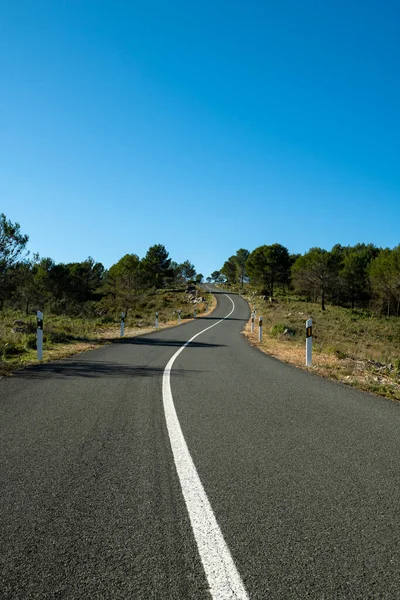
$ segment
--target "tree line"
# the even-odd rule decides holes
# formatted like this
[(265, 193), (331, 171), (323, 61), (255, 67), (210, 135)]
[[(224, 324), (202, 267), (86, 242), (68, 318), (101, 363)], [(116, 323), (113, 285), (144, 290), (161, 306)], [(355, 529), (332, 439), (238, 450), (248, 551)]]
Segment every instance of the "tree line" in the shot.
[(219, 271), (214, 271), (207, 280), (226, 283), (230, 285), (248, 282), (258, 287), (264, 295), (273, 298), (277, 289), (284, 294), (290, 291), (297, 293), (309, 300), (320, 302), (324, 311), (327, 302), (337, 305), (353, 308), (372, 308), (381, 314), (400, 316), (400, 245), (392, 249), (386, 248), (379, 248), (372, 244), (359, 243), (353, 246), (343, 246), (337, 243), (330, 251), (316, 246), (304, 254), (290, 254), (287, 248), (278, 243), (270, 245), (263, 245), (250, 252), (242, 248), (227, 260)]
[(197, 274), (194, 266), (188, 259), (179, 265), (171, 259), (167, 250), (162, 244), (156, 244), (150, 247), (142, 259), (136, 254), (127, 254), (108, 269), (91, 257), (81, 262), (57, 263), (51, 258), (42, 258), (37, 254), (30, 255), (26, 249), (29, 240), (28, 235), (22, 233), (19, 223), (13, 223), (1, 212), (0, 217), (0, 310), (11, 309), (23, 310), (26, 314), (38, 310), (45, 310), (57, 314), (96, 316), (102, 316), (117, 310), (123, 310), (127, 313), (141, 295), (161, 288), (181, 286), (191, 281), (198, 283), (203, 282), (203, 274)]

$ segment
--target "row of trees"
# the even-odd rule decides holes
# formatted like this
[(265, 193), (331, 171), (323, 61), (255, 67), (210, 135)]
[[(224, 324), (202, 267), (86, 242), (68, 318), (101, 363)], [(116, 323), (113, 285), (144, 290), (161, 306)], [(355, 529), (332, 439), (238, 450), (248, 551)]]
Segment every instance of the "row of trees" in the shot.
[(400, 245), (392, 249), (383, 249), (370, 244), (359, 244), (352, 246), (335, 245), (330, 251), (316, 247), (311, 249), (303, 255), (289, 253), (288, 249), (279, 244), (260, 246), (251, 252), (241, 249), (226, 261), (220, 271), (212, 273), (211, 280), (218, 282), (223, 281), (232, 284), (251, 282), (260, 288), (265, 295), (273, 297), (277, 287), (284, 293), (290, 289), (314, 301), (320, 301), (324, 311), (327, 302), (349, 307), (376, 307), (382, 314), (400, 316)]
[(152, 245), (141, 260), (137, 254), (127, 254), (107, 270), (103, 265), (90, 257), (81, 262), (57, 263), (52, 258), (41, 258), (35, 253), (31, 258), (26, 250), (29, 236), (22, 234), (19, 223), (13, 223), (0, 213), (0, 310), (9, 307), (25, 310), (27, 314), (32, 310), (45, 308), (58, 313), (78, 314), (85, 310), (96, 314), (104, 314), (110, 309), (124, 309), (126, 314), (137, 297), (147, 290), (182, 285), (190, 281), (200, 283), (203, 279), (202, 274), (197, 274), (194, 266), (188, 259), (180, 264), (171, 260), (165, 247), (160, 244)]

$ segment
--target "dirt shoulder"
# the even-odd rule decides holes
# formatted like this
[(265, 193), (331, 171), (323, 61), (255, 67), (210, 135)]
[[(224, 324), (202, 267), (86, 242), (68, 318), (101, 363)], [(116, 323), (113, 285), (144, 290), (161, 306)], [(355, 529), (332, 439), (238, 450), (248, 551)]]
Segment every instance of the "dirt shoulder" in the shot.
[[(48, 363), (52, 361), (77, 355), (82, 353), (108, 344), (115, 343), (120, 339), (120, 327), (116, 325), (102, 329), (92, 332), (89, 339), (77, 340), (72, 340), (66, 343), (56, 343), (44, 349), (42, 362), (37, 360), (35, 349), (30, 350), (24, 354), (23, 358), (19, 357), (7, 361), (0, 361), (0, 377), (10, 375), (15, 371), (20, 370), (28, 366), (44, 363)], [(124, 337), (135, 337), (156, 332), (155, 324), (154, 326), (133, 327), (125, 326)], [(212, 300), (208, 304), (208, 311), (202, 309), (206, 307), (198, 307), (204, 312), (198, 312), (197, 318), (200, 319), (211, 314), (214, 310), (217, 304), (215, 296), (212, 296)], [(177, 319), (159, 323), (158, 331), (165, 329), (179, 326)], [(186, 318), (180, 322), (183, 324), (194, 320), (194, 318)]]
[[(389, 341), (385, 341), (382, 332), (379, 336), (371, 331), (369, 337), (364, 324), (360, 322), (360, 332), (354, 332), (342, 319), (340, 312), (335, 307), (331, 311), (331, 315), (321, 315), (315, 307), (301, 304), (302, 311), (298, 311), (299, 306), (288, 305), (269, 307), (262, 301), (257, 301), (258, 314), (255, 320), (254, 332), (251, 331), (251, 318), (247, 323), (243, 333), (249, 343), (264, 352), (282, 361), (326, 378), (332, 379), (368, 392), (394, 400), (400, 401), (400, 378), (399, 361), (391, 356), (396, 356), (396, 343), (388, 356)], [(305, 319), (314, 316), (316, 334), (313, 345), (313, 363), (311, 367), (305, 367)], [(259, 343), (258, 316), (263, 313), (263, 339)], [(254, 305), (253, 298), (245, 297), (252, 309)], [(359, 341), (363, 330), (362, 342)], [(293, 313), (298, 313), (294, 319)]]

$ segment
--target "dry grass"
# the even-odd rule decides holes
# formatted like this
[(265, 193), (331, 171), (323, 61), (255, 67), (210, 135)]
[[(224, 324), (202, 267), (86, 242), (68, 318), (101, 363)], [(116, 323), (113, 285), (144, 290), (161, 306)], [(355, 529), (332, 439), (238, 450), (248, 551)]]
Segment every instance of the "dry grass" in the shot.
[[(92, 320), (77, 319), (49, 315), (46, 321), (44, 331), (45, 339), (42, 363), (46, 363), (78, 354), (107, 344), (113, 343), (120, 338), (120, 323), (102, 324)], [(9, 375), (14, 371), (30, 365), (39, 364), (36, 353), (35, 317), (27, 318), (23, 315), (16, 313), (6, 313), (0, 322), (0, 376)], [(188, 315), (193, 314), (194, 306), (188, 306), (183, 297), (180, 297), (159, 313), (159, 324), (158, 331), (178, 325), (176, 310), (182, 309), (182, 324), (194, 320)], [(129, 325), (129, 320), (125, 328), (124, 337), (132, 337), (142, 335), (156, 331), (154, 318), (152, 325), (148, 316), (134, 325)], [(215, 296), (207, 295), (208, 307), (208, 313), (203, 302), (196, 305), (197, 318), (208, 315), (215, 309), (216, 301)], [(12, 331), (12, 324), (15, 319), (20, 319), (28, 324), (28, 331), (24, 333), (16, 333)], [(165, 315), (171, 316), (167, 321)]]
[[(395, 400), (400, 400), (400, 319), (375, 317), (360, 311), (328, 306), (326, 311), (322, 311), (319, 305), (305, 302), (282, 300), (272, 303), (268, 303), (256, 296), (249, 296), (250, 308), (256, 307), (258, 315), (263, 314), (263, 339), (261, 344), (258, 340), (258, 319), (256, 319), (255, 332), (251, 332), (250, 321), (246, 326), (245, 335), (251, 343), (267, 353), (283, 361), (322, 376), (340, 381), (366, 391)], [(305, 320), (313, 317), (313, 366), (306, 368), (305, 363)], [(292, 336), (282, 334), (285, 329), (293, 330)]]

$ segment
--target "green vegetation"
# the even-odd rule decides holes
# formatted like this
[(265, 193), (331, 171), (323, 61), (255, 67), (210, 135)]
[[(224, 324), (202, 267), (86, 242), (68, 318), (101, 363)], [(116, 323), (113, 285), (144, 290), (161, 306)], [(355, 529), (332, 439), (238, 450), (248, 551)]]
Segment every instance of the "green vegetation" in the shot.
[(44, 311), (44, 350), (51, 351), (55, 346), (99, 341), (100, 337), (111, 330), (118, 331), (121, 311), (126, 314), (125, 327), (139, 329), (154, 326), (156, 310), (161, 324), (176, 322), (176, 311), (181, 310), (181, 319), (192, 318), (195, 305), (199, 315), (205, 310), (205, 303), (196, 303), (205, 293), (195, 287), (203, 281), (203, 275), (197, 274), (194, 266), (188, 259), (181, 264), (173, 262), (164, 246), (160, 244), (152, 245), (141, 260), (137, 254), (127, 254), (107, 270), (102, 264), (90, 257), (81, 262), (67, 263), (56, 263), (52, 258), (42, 258), (35, 254), (31, 257), (26, 252), (28, 236), (22, 234), (18, 223), (13, 223), (0, 213), (0, 372), (34, 360), (36, 344), (36, 311)]
[[(325, 376), (339, 380), (365, 390), (391, 398), (400, 400), (400, 319), (394, 316), (388, 317), (375, 315), (369, 311), (357, 309), (348, 309), (337, 306), (327, 306), (324, 311), (319, 303), (308, 302), (297, 298), (280, 296), (273, 302), (265, 301), (263, 297), (253, 291), (248, 290), (248, 285), (245, 295), (251, 306), (257, 306), (257, 313), (263, 315), (264, 336), (260, 348), (285, 361), (304, 368), (305, 334), (305, 319), (313, 317), (313, 371)], [(258, 345), (257, 332), (252, 336), (248, 333), (252, 343)]]
[(259, 246), (251, 252), (241, 249), (227, 260), (219, 271), (214, 271), (209, 280), (232, 287), (247, 283), (256, 288), (265, 297), (274, 298), (276, 294), (297, 293), (301, 298), (310, 302), (320, 302), (322, 310), (329, 304), (346, 308), (357, 308), (366, 309), (378, 315), (393, 316), (400, 317), (400, 245), (392, 249), (386, 248), (378, 248), (372, 244), (359, 244), (352, 246), (335, 245), (330, 251), (320, 248), (312, 248), (303, 255), (289, 254), (288, 249), (279, 244)]
[(305, 320), (313, 317), (313, 370), (321, 374), (391, 398), (400, 399), (400, 245), (392, 249), (378, 248), (371, 244), (359, 244), (352, 246), (335, 245), (330, 251), (320, 248), (312, 248), (303, 255), (291, 255), (287, 249), (279, 244), (261, 246), (252, 251), (240, 267), (236, 257), (242, 249), (228, 259), (219, 271), (212, 273), (210, 280), (222, 284), (226, 289), (242, 293), (263, 315), (264, 337), (260, 345), (255, 334), (247, 333), (252, 343), (283, 360), (304, 367)]
[[(47, 356), (56, 358), (107, 342), (118, 340), (120, 319), (118, 314), (92, 318), (45, 313), (44, 326), (44, 350)], [(181, 319), (193, 318), (194, 307), (199, 316), (205, 311), (205, 302), (200, 302), (195, 305), (191, 302), (195, 292), (190, 295), (183, 289), (164, 289), (145, 292), (136, 302), (125, 321), (126, 335), (135, 335), (155, 329), (155, 312), (158, 311), (160, 328), (177, 323), (177, 310), (181, 310)], [(36, 315), (27, 315), (23, 312), (8, 309), (0, 313), (0, 374), (4, 374), (14, 369), (36, 362)], [(210, 307), (212, 303), (212, 296), (201, 291)]]
[(393, 317), (380, 317), (363, 310), (350, 310), (336, 306), (328, 306), (324, 312), (320, 304), (295, 300), (288, 297), (278, 298), (276, 302), (269, 303), (262, 298), (253, 294), (249, 296), (250, 304), (256, 304), (258, 314), (263, 314), (264, 332), (270, 332), (273, 337), (279, 336), (284, 339), (284, 330), (291, 330), (290, 341), (295, 344), (299, 342), (303, 348), (305, 339), (305, 319), (312, 317), (313, 321), (313, 347), (315, 351), (336, 355), (339, 358), (347, 358), (369, 360), (393, 366), (400, 360), (400, 319)]

